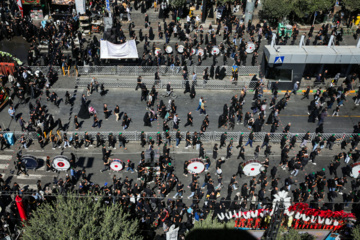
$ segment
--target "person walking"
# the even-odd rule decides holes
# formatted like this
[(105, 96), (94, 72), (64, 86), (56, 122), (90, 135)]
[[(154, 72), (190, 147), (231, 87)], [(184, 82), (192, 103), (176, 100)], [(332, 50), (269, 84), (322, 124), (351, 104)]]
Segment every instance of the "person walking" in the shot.
[(116, 117), (116, 121), (119, 121), (120, 109), (118, 105), (117, 104), (114, 110), (114, 113)]

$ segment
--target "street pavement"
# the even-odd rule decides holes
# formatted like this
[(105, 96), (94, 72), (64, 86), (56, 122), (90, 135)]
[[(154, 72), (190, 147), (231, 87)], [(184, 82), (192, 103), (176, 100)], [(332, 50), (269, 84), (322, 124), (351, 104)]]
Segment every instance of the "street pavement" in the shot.
[[(35, 171), (29, 170), (29, 176), (12, 174), (15, 172), (14, 163), (18, 149), (18, 144), (0, 153), (0, 172), (5, 180), (12, 185), (15, 181), (23, 188), (36, 189), (36, 184), (37, 180), (41, 180), (43, 186), (48, 185), (53, 187), (54, 177), (58, 180), (61, 178), (65, 179), (66, 174), (71, 174), (68, 172), (59, 172), (61, 173), (46, 172), (44, 162), (47, 156), (54, 157), (58, 155), (63, 155), (70, 158), (70, 153), (74, 153), (77, 159), (77, 165), (76, 170), (81, 170), (85, 169), (91, 182), (97, 183), (103, 186), (106, 182), (111, 185), (113, 176), (123, 179), (127, 176), (135, 182), (141, 182), (137, 178), (137, 173), (126, 172), (125, 169), (119, 172), (107, 171), (100, 173), (103, 166), (101, 149), (91, 146), (87, 149), (82, 148), (77, 150), (73, 148), (59, 149), (52, 150), (50, 145), (46, 146), (43, 150), (35, 146), (23, 150), (23, 154), (35, 156), (39, 162), (39, 168)], [(183, 175), (183, 163), (187, 160), (198, 157), (198, 150), (194, 149), (184, 149), (184, 143), (182, 142), (179, 149), (172, 147), (169, 155), (173, 158), (172, 165), (175, 169), (174, 173), (185, 186), (184, 202), (190, 205), (192, 201), (186, 198), (190, 195), (190, 189), (186, 188), (191, 182), (191, 173), (187, 177)], [(330, 177), (328, 168), (330, 160), (340, 151), (339, 146), (335, 145), (333, 150), (323, 149), (321, 153), (316, 160), (317, 166), (310, 163), (294, 178), (298, 183), (293, 185), (292, 190), (298, 187), (300, 183), (304, 181), (304, 176), (309, 173), (321, 171), (322, 168), (326, 168), (326, 178)], [(140, 144), (135, 142), (127, 144), (127, 150), (117, 148), (111, 149), (111, 154), (110, 158), (117, 158), (125, 161), (129, 159), (137, 165), (140, 160), (140, 154), (143, 149)], [(234, 149), (233, 156), (222, 165), (223, 177), (223, 187), (221, 190), (221, 197), (227, 197), (227, 187), (233, 174), (236, 174), (238, 165), (241, 161), (236, 159), (239, 150)], [(209, 169), (215, 186), (217, 185), (217, 179), (215, 166), (215, 162), (212, 158), (212, 146), (214, 142), (204, 144), (206, 153), (211, 159), (211, 165)], [(279, 144), (273, 144), (273, 154), (269, 157), (270, 163), (269, 171), (274, 166), (278, 166), (280, 161), (280, 151)], [(280, 178), (279, 189), (284, 186), (284, 179), (290, 175), (289, 170), (282, 170), (279, 166), (277, 177)], [(249, 183), (252, 177), (243, 176), (242, 178), (236, 177), (240, 187), (245, 183)], [(246, 146), (246, 160), (254, 159), (253, 148)], [(298, 144), (295, 149), (290, 151), (289, 157), (292, 158), (300, 149)], [(271, 181), (269, 176), (268, 178), (269, 184), (266, 188), (266, 196), (270, 197)], [(341, 169), (346, 166), (343, 161), (337, 172), (338, 176), (342, 176)], [(203, 185), (205, 172), (200, 174), (199, 185)], [(351, 189), (349, 180), (345, 187), (344, 194)], [(262, 150), (258, 160), (262, 163), (265, 159)], [(225, 156), (225, 149), (219, 149), (219, 157)], [(342, 196), (338, 195), (335, 202), (343, 202)], [(175, 193), (171, 192), (167, 198), (172, 198)], [(258, 185), (255, 192), (257, 193), (260, 189), (260, 185)], [(241, 190), (233, 191), (233, 196)], [(79, 189), (79, 182), (74, 188)], [(150, 183), (151, 188), (155, 186), (154, 183)], [(206, 193), (206, 189), (201, 190)], [(328, 201), (326, 197), (323, 201)]]
[[(22, 187), (26, 186), (36, 190), (36, 182), (40, 179), (43, 185), (53, 183), (54, 177), (64, 179), (67, 172), (54, 173), (45, 171), (44, 161), (47, 156), (54, 157), (58, 155), (70, 156), (71, 151), (76, 155), (78, 166), (76, 170), (85, 169), (90, 176), (91, 181), (102, 185), (106, 182), (110, 183), (113, 175), (123, 178), (127, 176), (137, 181), (137, 174), (123, 171), (117, 172), (108, 171), (101, 174), (99, 170), (103, 168), (101, 149), (92, 147), (79, 149), (69, 148), (52, 150), (49, 143), (44, 149), (40, 148), (36, 141), (29, 148), (23, 150), (23, 154), (30, 154), (41, 160), (37, 171), (29, 171), (30, 177), (24, 175), (16, 176), (13, 171), (19, 144), (17, 143), (10, 149), (6, 149), (0, 153), (0, 172), (9, 183), (17, 182)], [(103, 103), (107, 103), (111, 111), (118, 103), (121, 111), (126, 112), (134, 120), (127, 131), (141, 131), (152, 132), (163, 131), (159, 120), (151, 127), (144, 127), (142, 119), (146, 109), (145, 102), (140, 102), (140, 92), (133, 89), (109, 89), (108, 93), (104, 97), (95, 92), (87, 99), (91, 101), (90, 105), (96, 109), (103, 122), (101, 129), (91, 129), (92, 119), (85, 120), (80, 131), (113, 131), (116, 137), (119, 132), (123, 132), (120, 122), (116, 122), (113, 114), (106, 122), (102, 110)], [(182, 120), (180, 127), (181, 131), (198, 131), (204, 116), (200, 116), (196, 109), (199, 97), (203, 96), (207, 102), (207, 112), (210, 117), (210, 125), (207, 131), (228, 131), (224, 129), (217, 129), (217, 122), (225, 103), (230, 103), (230, 98), (240, 92), (234, 91), (208, 91), (198, 90), (196, 99), (190, 100), (188, 94), (184, 95), (179, 89), (178, 98), (174, 101), (178, 107), (179, 116)], [(281, 112), (280, 119), (281, 125), (278, 131), (279, 133), (288, 122), (292, 122), (291, 133), (314, 131), (316, 124), (307, 122), (307, 106), (310, 100), (301, 100), (300, 94), (291, 97), (286, 109)], [(347, 101), (341, 109), (339, 117), (328, 117), (324, 124), (324, 131), (328, 133), (352, 132), (352, 126), (358, 122), (360, 117), (359, 111), (349, 96)], [(53, 114), (55, 118), (60, 117), (63, 123), (69, 123), (69, 130), (74, 132), (73, 117), (79, 110), (81, 94), (85, 93), (85, 89), (79, 87), (72, 112), (70, 105), (64, 105), (63, 101), (58, 108), (42, 97), (40, 102), (46, 105), (49, 113)], [(186, 186), (190, 184), (191, 176), (185, 177), (183, 173), (183, 161), (198, 157), (198, 149), (184, 149), (184, 141), (181, 141), (179, 148), (171, 147), (171, 154), (176, 175)], [(334, 155), (340, 152), (340, 147), (336, 145), (332, 151), (324, 149), (317, 159), (317, 165), (308, 164), (296, 177), (299, 183), (303, 180), (305, 175), (326, 168), (327, 177), (329, 174), (328, 166)], [(111, 158), (118, 158), (124, 161), (130, 159), (137, 165), (140, 160), (140, 154), (143, 149), (138, 142), (130, 142), (127, 146), (127, 150), (117, 148), (112, 150)], [(224, 186), (221, 192), (221, 197), (226, 197), (228, 184), (232, 175), (236, 173), (240, 160), (236, 160), (239, 150), (234, 148), (232, 157), (223, 164)], [(10, 126), (11, 131), (21, 131), (18, 123), (10, 120), (5, 108), (0, 115), (1, 126)], [(279, 144), (271, 143), (273, 153), (270, 157), (270, 169), (280, 163), (280, 153)], [(186, 119), (186, 115), (188, 111), (193, 111), (194, 121), (194, 127), (183, 128)], [(26, 104), (17, 106), (17, 113), (22, 113), (25, 120), (29, 120), (28, 105)], [(243, 112), (250, 111), (253, 94), (248, 92)], [(289, 172), (278, 168), (280, 182), (279, 187), (283, 186), (285, 177), (289, 176)], [(206, 154), (212, 157), (212, 148), (215, 142), (204, 142)], [(246, 146), (246, 160), (253, 159), (254, 148)], [(209, 170), (216, 186), (215, 163), (212, 158), (212, 164)], [(235, 131), (246, 132), (250, 131), (240, 124), (235, 126)], [(240, 180), (237, 176), (240, 186), (252, 178), (243, 176)], [(290, 157), (295, 156), (300, 149), (298, 146), (289, 153)], [(186, 204), (191, 203), (186, 197), (190, 195), (189, 189), (187, 188), (184, 199)], [(62, 98), (65, 93), (65, 89), (57, 89), (57, 94)], [(219, 150), (219, 157), (225, 156), (225, 148)], [(262, 150), (258, 160), (262, 162), (265, 158)], [(202, 185), (205, 173), (200, 173), (200, 183)], [(264, 125), (263, 133), (269, 131), (270, 126)], [(345, 166), (344, 161), (338, 170), (338, 175), (341, 176), (341, 168)], [(351, 190), (349, 181), (344, 192)], [(339, 195), (335, 200), (340, 203), (343, 198)], [(267, 93), (264, 97), (270, 100), (271, 96)], [(255, 142), (254, 147), (261, 143)], [(168, 197), (173, 197), (173, 191)], [(270, 192), (266, 191), (268, 197)], [(271, 190), (268, 186), (266, 190)]]
[[(82, 124), (80, 131), (112, 131), (116, 133), (123, 131), (138, 131), (155, 132), (162, 131), (162, 123), (161, 118), (153, 122), (151, 127), (144, 127), (143, 120), (146, 111), (146, 105), (145, 101), (140, 101), (141, 90), (127, 89), (109, 88), (107, 94), (103, 96), (96, 92), (86, 98), (90, 101), (90, 106), (94, 107), (97, 112), (99, 120), (102, 120), (101, 128), (92, 128), (93, 120), (92, 118), (85, 120)], [(229, 130), (222, 128), (218, 129), (218, 118), (222, 114), (224, 104), (230, 105), (231, 97), (241, 92), (230, 90), (197, 90), (196, 98), (190, 99), (189, 94), (183, 94), (183, 90), (174, 90), (179, 97), (174, 101), (177, 108), (177, 112), (181, 120), (180, 131), (199, 131), (202, 122), (205, 116), (196, 111), (200, 97), (204, 98), (206, 102), (206, 110), (210, 120), (208, 131), (232, 131), (249, 132), (249, 130), (241, 124), (235, 126), (234, 130)], [(318, 124), (307, 122), (308, 114), (307, 107), (313, 98), (301, 100), (303, 96), (299, 93), (296, 95), (292, 95), (286, 107), (280, 114), (280, 124), (278, 132), (281, 132), (287, 123), (292, 123), (290, 132), (299, 133), (314, 132)], [(328, 111), (329, 115), (325, 120), (324, 125), (324, 132), (329, 133), (351, 133), (354, 126), (360, 119), (359, 107), (355, 105), (352, 99), (352, 95), (349, 95), (344, 105), (340, 108), (339, 117), (332, 117), (332, 111), (335, 107)], [(81, 95), (86, 93), (85, 88), (77, 88), (75, 99), (73, 108), (62, 101), (59, 108), (45, 99), (44, 95), (40, 98), (41, 104), (46, 106), (48, 113), (54, 116), (55, 122), (59, 117), (63, 124), (69, 124), (68, 131), (75, 131), (73, 117), (79, 112), (81, 103)], [(113, 111), (116, 105), (119, 105), (120, 111), (127, 114), (132, 120), (131, 124), (127, 130), (123, 130), (121, 126), (121, 121), (116, 122), (114, 113), (109, 117), (109, 120), (105, 120), (103, 110), (103, 103), (108, 104), (108, 109)], [(16, 122), (11, 120), (7, 112), (7, 107), (2, 110), (0, 117), (1, 126), (5, 129), (8, 128), (12, 131), (21, 131), (20, 125)], [(17, 105), (17, 99), (13, 102), (17, 106), (16, 113), (21, 115), (25, 121), (29, 120), (28, 104)], [(251, 108), (253, 93), (248, 91), (243, 109), (244, 116), (247, 111), (251, 112)], [(185, 127), (187, 113), (191, 111), (194, 118), (194, 126)], [(74, 94), (74, 90), (66, 89), (56, 89), (55, 91), (59, 97), (65, 99), (65, 91), (69, 90), (70, 94)], [(163, 89), (159, 89), (159, 97), (156, 102), (155, 108), (161, 98), (166, 106), (169, 99), (160, 97), (161, 93), (166, 91)], [(271, 125), (264, 125), (262, 132), (269, 132)], [(268, 93), (263, 96), (270, 102), (272, 95)], [(35, 104), (35, 99), (30, 99), (29, 102)], [(279, 93), (279, 100), (283, 95), (283, 93)], [(267, 115), (271, 112), (267, 109)], [(172, 128), (172, 123), (168, 125)]]

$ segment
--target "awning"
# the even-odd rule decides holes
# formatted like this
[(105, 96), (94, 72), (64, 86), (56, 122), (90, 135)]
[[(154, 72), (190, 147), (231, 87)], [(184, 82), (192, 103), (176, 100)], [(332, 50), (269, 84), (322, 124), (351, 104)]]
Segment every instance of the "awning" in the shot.
[(40, 5), (40, 0), (22, 0), (22, 4), (26, 5), (27, 4), (33, 4)]
[(101, 40), (100, 43), (100, 58), (103, 59), (133, 59), (138, 58), (138, 54), (135, 40), (130, 40), (126, 42), (123, 44), (117, 44), (109, 43), (111, 42), (105, 40)]

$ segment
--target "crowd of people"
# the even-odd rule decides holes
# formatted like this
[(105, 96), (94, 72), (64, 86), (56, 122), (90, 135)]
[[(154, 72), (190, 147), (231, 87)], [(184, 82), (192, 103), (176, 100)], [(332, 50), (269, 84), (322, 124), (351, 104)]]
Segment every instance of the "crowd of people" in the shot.
[[(163, 132), (159, 132), (154, 139), (147, 138), (143, 131), (140, 138), (140, 143), (144, 150), (141, 154), (139, 163), (129, 159), (122, 164), (125, 172), (136, 173), (137, 179), (127, 176), (123, 179), (114, 178), (112, 185), (108, 184), (104, 186), (89, 181), (86, 170), (76, 170), (76, 157), (71, 157), (70, 175), (53, 183), (54, 188), (43, 188), (40, 181), (39, 186), (34, 192), (30, 191), (29, 210), (35, 209), (37, 204), (58, 193), (73, 192), (80, 194), (94, 194), (103, 196), (104, 201), (109, 203), (116, 202), (128, 206), (129, 211), (140, 219), (142, 228), (148, 230), (161, 226), (166, 232), (173, 223), (181, 228), (181, 234), (192, 227), (193, 219), (204, 219), (212, 210), (216, 214), (234, 210), (251, 210), (271, 208), (274, 195), (281, 190), (289, 191), (294, 202), (309, 203), (312, 208), (327, 210), (344, 210), (350, 203), (359, 201), (359, 179), (350, 180), (351, 172), (350, 164), (356, 163), (360, 156), (357, 146), (360, 140), (359, 126), (355, 126), (353, 135), (349, 138), (341, 139), (341, 149), (336, 148), (334, 158), (326, 163), (321, 171), (312, 171), (308, 164), (317, 164), (316, 159), (324, 148), (334, 151), (334, 145), (339, 140), (334, 136), (324, 139), (319, 129), (323, 124), (327, 115), (322, 114), (332, 107), (338, 97), (337, 107), (346, 104), (340, 97), (348, 94), (349, 89), (340, 85), (336, 90), (333, 86), (325, 92), (317, 91), (313, 96), (309, 96), (309, 92), (304, 92), (304, 98), (313, 98), (310, 105), (309, 120), (318, 118), (317, 135), (314, 139), (310, 139), (310, 131), (300, 139), (295, 135), (290, 134), (291, 123), (286, 124), (282, 130), (278, 130), (280, 123), (279, 113), (285, 110), (290, 98), (294, 96), (290, 91), (279, 97), (276, 81), (273, 86), (269, 107), (270, 113), (267, 113), (267, 96), (255, 90), (253, 100), (249, 109), (245, 108), (246, 89), (241, 90), (239, 94), (231, 97), (229, 106), (225, 104), (217, 125), (225, 131), (232, 128), (237, 124), (250, 131), (248, 138), (244, 138), (242, 133), (236, 143), (227, 137), (227, 132), (223, 132), (219, 144), (214, 144), (212, 157), (206, 154), (205, 145), (201, 140), (203, 134), (210, 123), (206, 113), (200, 130), (191, 135), (189, 131), (184, 138), (178, 130), (180, 124), (174, 99), (170, 100), (167, 107), (158, 97), (158, 107), (154, 110), (147, 100), (146, 105), (150, 111), (143, 119), (146, 127), (147, 117), (163, 119)], [(42, 102), (47, 100), (57, 106), (57, 94), (47, 89), (46, 99), (37, 99), (35, 105), (29, 108), (30, 122), (24, 121), (25, 114), (17, 120), (23, 131), (37, 131), (39, 147), (45, 147), (47, 142), (51, 142), (53, 149), (71, 147), (87, 149), (93, 145), (102, 148), (104, 167), (101, 172), (110, 170), (111, 157), (109, 149), (126, 147), (127, 139), (120, 133), (117, 137), (111, 133), (106, 140), (98, 133), (95, 137), (85, 133), (83, 138), (75, 134), (72, 139), (68, 138), (64, 130), (62, 136), (55, 135), (47, 136), (52, 129), (65, 130), (60, 120), (54, 121), (58, 116), (51, 116), (44, 111)], [(183, 175), (190, 179), (190, 184), (181, 181), (175, 173), (170, 145), (198, 148), (198, 157), (202, 159), (205, 166), (205, 174), (192, 174), (188, 169), (189, 161), (184, 162)], [(244, 181), (243, 163), (251, 159), (259, 159), (264, 168), (258, 176)], [(280, 161), (272, 160), (272, 133), (279, 131), (283, 133), (280, 144), (281, 154)], [(236, 159), (241, 159), (236, 170), (230, 175), (225, 176), (222, 171), (223, 164), (234, 164), (228, 160), (234, 158), (235, 149), (240, 149)], [(263, 131), (264, 124), (271, 124), (271, 130), (265, 137), (263, 142), (258, 145), (254, 138), (254, 133)], [(7, 183), (3, 183), (3, 192), (29, 192), (14, 182), (11, 188)], [(20, 100), (26, 96), (34, 98), (42, 94), (27, 89), (23, 95), (16, 95)], [(13, 86), (27, 84), (23, 74), (16, 75)], [(21, 148), (29, 148), (25, 136), (21, 136), (17, 143)], [(82, 95), (80, 114), (87, 109), (86, 95)], [(188, 112), (184, 128), (193, 124), (192, 112)], [(46, 84), (45, 77), (41, 74), (36, 79), (37, 84)], [(12, 227), (17, 215), (16, 211), (11, 213), (7, 221), (12, 221)], [(206, 100), (200, 96), (198, 108), (193, 110), (201, 110)], [(11, 118), (16, 118), (14, 107), (10, 103), (9, 112)], [(182, 199), (185, 191), (189, 191), (187, 198), (192, 202), (185, 204)], [(19, 161), (18, 174), (28, 174)], [(108, 118), (109, 105), (104, 104), (104, 119)], [(150, 149), (152, 158), (145, 160), (145, 149)], [(154, 151), (163, 148), (158, 160), (154, 158)], [(289, 172), (286, 178), (280, 177), (279, 169)], [(1, 135), (1, 146), (9, 147), (5, 138)], [(297, 176), (302, 169), (308, 173), (302, 179)], [(48, 171), (56, 171), (47, 160), (46, 165)], [(218, 152), (224, 146), (227, 152), (222, 156)], [(254, 156), (249, 158), (247, 152), (254, 148)], [(176, 139), (171, 139), (170, 131), (176, 131)], [(227, 188), (227, 196), (221, 196), (222, 188)], [(123, 126), (128, 127), (127, 117), (123, 117)], [(69, 95), (65, 104), (74, 104)], [(262, 88), (260, 79), (255, 89)], [(264, 149), (265, 158), (259, 156)], [(33, 123), (36, 129), (28, 129)], [(333, 93), (335, 101), (329, 97)], [(99, 112), (95, 119), (103, 115)], [(75, 127), (78, 121), (75, 115)], [(356, 104), (358, 94), (354, 99)], [(211, 171), (211, 165), (216, 166)], [(139, 88), (143, 91), (142, 83)]]
[[(161, 227), (166, 233), (173, 224), (181, 229), (178, 234), (182, 235), (193, 226), (193, 220), (205, 219), (213, 210), (214, 216), (232, 210), (247, 210), (266, 209), (269, 214), (275, 194), (282, 190), (289, 191), (293, 202), (309, 203), (311, 208), (326, 210), (343, 210), (360, 201), (359, 178), (350, 180), (351, 164), (356, 163), (360, 156), (357, 146), (360, 141), (360, 124), (356, 125), (350, 138), (341, 139), (341, 149), (333, 148), (338, 139), (334, 135), (326, 139), (322, 136), (327, 111), (335, 107), (333, 114), (338, 116), (341, 108), (346, 103), (348, 94), (357, 78), (356, 74), (348, 77), (344, 82), (336, 83), (323, 91), (319, 86), (308, 108), (309, 122), (318, 122), (315, 130), (317, 137), (310, 139), (310, 131), (301, 139), (296, 135), (290, 134), (291, 122), (281, 128), (279, 113), (285, 111), (289, 101), (299, 88), (299, 83), (282, 96), (278, 96), (277, 81), (271, 86), (272, 96), (264, 95), (265, 86), (261, 79), (257, 80), (251, 105), (245, 108), (245, 98), (249, 93), (246, 88), (230, 98), (230, 105), (225, 104), (216, 125), (224, 131), (219, 142), (212, 147), (212, 156), (208, 155), (202, 138), (210, 123), (206, 108), (206, 99), (200, 96), (198, 106), (194, 106), (194, 111), (198, 111), (204, 116), (200, 129), (192, 134), (188, 130), (184, 137), (180, 132), (180, 117), (176, 99), (171, 98), (171, 83), (167, 84), (166, 91), (170, 98), (166, 104), (158, 95), (155, 82), (150, 91), (138, 77), (136, 90), (140, 89), (141, 101), (145, 102), (147, 110), (143, 118), (144, 127), (150, 127), (153, 120), (162, 121), (162, 129), (154, 139), (141, 132), (140, 143), (143, 149), (138, 161), (130, 159), (122, 163), (125, 172), (136, 173), (137, 177), (125, 176), (122, 180), (114, 176), (110, 184), (101, 185), (90, 181), (89, 174), (83, 169), (79, 171), (74, 153), (70, 158), (70, 173), (63, 179), (54, 180), (51, 188), (38, 180), (37, 189), (21, 188), (18, 184), (5, 182), (0, 174), (2, 218), (2, 232), (16, 233), (19, 225), (19, 215), (11, 194), (23, 194), (28, 215), (44, 202), (51, 201), (59, 194), (73, 192), (80, 195), (94, 194), (107, 204), (121, 204), (135, 217), (141, 221), (141, 229), (151, 236), (156, 228)], [(144, 43), (144, 51), (137, 64), (141, 66), (157, 66), (162, 65), (181, 67), (186, 85), (185, 93), (189, 92), (191, 98), (195, 98), (196, 73), (188, 73), (186, 65), (200, 64), (207, 58), (212, 58), (211, 68), (204, 71), (203, 80), (225, 77), (220, 65), (229, 63), (232, 58), (235, 66), (247, 65), (247, 42), (256, 43), (250, 64), (257, 65), (257, 53), (263, 38), (270, 42), (273, 30), (265, 20), (262, 24), (244, 23), (227, 9), (222, 20), (218, 21), (216, 29), (212, 25), (202, 26), (197, 18), (187, 18), (186, 22), (179, 22), (175, 14), (170, 22), (165, 20), (157, 25), (158, 38), (164, 40), (163, 53), (155, 54), (154, 25), (145, 14), (145, 28), (149, 28), (149, 35), (133, 32), (134, 24), (129, 24), (129, 37)], [(100, 172), (109, 171), (112, 158), (109, 149), (126, 148), (127, 140), (123, 133), (110, 134), (105, 140), (99, 132), (95, 137), (85, 133), (83, 137), (76, 134), (71, 138), (67, 136), (68, 124), (63, 124), (60, 117), (47, 113), (45, 101), (60, 107), (62, 97), (50, 88), (57, 79), (56, 73), (51, 70), (46, 74), (31, 71), (28, 67), (16, 67), (16, 71), (4, 79), (3, 83), (9, 90), (10, 96), (8, 112), (11, 118), (18, 122), (23, 132), (37, 132), (37, 144), (42, 148), (51, 143), (53, 149), (101, 147), (104, 168)], [(37, 29), (28, 18), (20, 18), (15, 9), (5, 13), (2, 8), (1, 36), (9, 40), (15, 35), (24, 37), (30, 44), (28, 64), (58, 66), (66, 68), (90, 64), (99, 65), (105, 64), (99, 59), (99, 42), (95, 36), (86, 45), (78, 26), (78, 16), (67, 17), (57, 24), (49, 22)], [(205, 166), (205, 173), (194, 174), (188, 170), (189, 161), (184, 161), (183, 174), (187, 181), (183, 183), (175, 172), (171, 150), (173, 143), (177, 147), (196, 148)], [(109, 118), (110, 105), (104, 104), (103, 113), (91, 111), (86, 103), (94, 91), (106, 92), (103, 86), (94, 79), (88, 86), (87, 96), (82, 95), (80, 112), (72, 119), (76, 130), (81, 129), (80, 119), (94, 118), (92, 128), (101, 127), (100, 117)], [(327, 44), (330, 35), (336, 34), (336, 44), (340, 44), (343, 34), (335, 29), (330, 31), (328, 25), (324, 25), (316, 35), (313, 43), (314, 27), (308, 34), (306, 44)], [(114, 42), (118, 44), (127, 40), (122, 28), (122, 14), (129, 13), (122, 5), (115, 5), (112, 33), (115, 37)], [(243, 165), (249, 159), (260, 160), (264, 168), (258, 176), (245, 180)], [(316, 165), (316, 160), (325, 147), (334, 152), (334, 158), (327, 162), (320, 171), (312, 171), (309, 164)], [(276, 132), (283, 132), (280, 144), (281, 154), (280, 161), (272, 159), (273, 149), (272, 134)], [(226, 131), (234, 129), (237, 124), (251, 133), (245, 140), (242, 133), (236, 143), (232, 138), (228, 139)], [(18, 98), (20, 104), (24, 104), (27, 96), (36, 102), (29, 104), (29, 112), (19, 116), (13, 101)], [(133, 116), (124, 115), (120, 118), (118, 105), (114, 109), (115, 121), (122, 121), (123, 130), (129, 129)], [(184, 49), (180, 54), (178, 50), (180, 44), (176, 43), (172, 54), (166, 54), (167, 44), (174, 38), (183, 43)], [(264, 123), (272, 126), (259, 146), (254, 137), (254, 133), (264, 131)], [(25, 149), (31, 147), (24, 133), (15, 144)], [(134, 8), (140, 7), (142, 12), (151, 7), (148, 2), (135, 2)], [(19, 157), (17, 164), (17, 174), (28, 174)], [(1, 150), (11, 147), (4, 135), (0, 134)], [(183, 127), (193, 126), (192, 112), (188, 112)], [(286, 44), (290, 38), (284, 34), (276, 39), (278, 45)], [(74, 98), (66, 91), (64, 104), (75, 104)], [(95, 12), (104, 8), (104, 2), (96, 1), (92, 7)], [(222, 165), (234, 165), (231, 174), (223, 174)], [(48, 45), (48, 54), (41, 54), (38, 47), (41, 43)], [(45, 161), (47, 171), (57, 172), (51, 165), (49, 158)], [(299, 32), (295, 25), (291, 44), (295, 43)], [(159, 159), (155, 159), (155, 149), (162, 149)], [(280, 169), (289, 173), (286, 178), (280, 177)], [(359, 105), (360, 93), (354, 97), (354, 104)], [(304, 94), (303, 99), (311, 98), (309, 88)], [(219, 54), (211, 54), (214, 46), (219, 47)], [(150, 150), (150, 159), (145, 159), (145, 149)], [(307, 170), (303, 178), (298, 177), (300, 170)], [(227, 152), (223, 155), (218, 153), (224, 146)], [(66, 55), (62, 52), (71, 48), (71, 55)], [(242, 161), (235, 164), (230, 159), (236, 158)], [(171, 130), (176, 132), (175, 139), (171, 139)], [(161, 6), (159, 14), (167, 14)], [(49, 136), (50, 130), (56, 130), (56, 134)], [(249, 158), (248, 150), (252, 153), (254, 148), (254, 156)], [(223, 36), (222, 42), (218, 42), (219, 34)], [(223, 58), (220, 64), (218, 59), (221, 53)], [(221, 197), (224, 187), (227, 194)], [(201, 49), (204, 54), (196, 55)], [(239, 76), (233, 74), (234, 81)], [(263, 150), (265, 157), (260, 157)]]

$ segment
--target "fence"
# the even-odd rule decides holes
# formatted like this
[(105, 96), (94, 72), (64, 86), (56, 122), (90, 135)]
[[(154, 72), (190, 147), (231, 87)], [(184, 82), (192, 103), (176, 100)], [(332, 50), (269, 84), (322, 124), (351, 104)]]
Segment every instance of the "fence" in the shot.
[[(81, 67), (78, 67), (78, 71), (79, 75), (108, 75), (131, 76), (154, 76), (157, 71), (160, 76), (181, 76), (182, 74), (183, 67), (179, 66), (180, 67), (174, 66), (175, 67), (167, 66), (85, 66)], [(259, 66), (239, 66), (239, 76), (251, 76), (259, 73)], [(209, 73), (211, 66), (187, 66), (187, 71), (190, 75), (193, 71), (198, 74), (202, 74), (203, 70), (207, 67)], [(220, 69), (224, 67), (226, 71), (226, 75), (232, 75), (232, 66), (220, 66)]]
[[(211, 132), (206, 132), (200, 135), (199, 136), (203, 142), (220, 141), (220, 137), (225, 132), (219, 132), (213, 131)], [(324, 133), (320, 135), (326, 139), (327, 139), (334, 134), (337, 144), (344, 140), (348, 140), (352, 136), (356, 135), (355, 133)], [(246, 142), (248, 139), (250, 132), (227, 132), (227, 140), (232, 139), (235, 143), (239, 140), (241, 133), (243, 136), (243, 140)], [(121, 134), (129, 141), (140, 141), (141, 132), (137, 131), (125, 131)], [(104, 132), (100, 132), (91, 131), (87, 132), (93, 140), (96, 138), (97, 133), (100, 133), (102, 140), (106, 141), (109, 134), (113, 133), (116, 139), (119, 133), (110, 131)], [(15, 139), (16, 140), (20, 138), (23, 133), (25, 136), (28, 140), (37, 140), (37, 132), (28, 132), (26, 133), (18, 131), (14, 131)], [(284, 135), (284, 133), (270, 133), (270, 143), (279, 143)], [(261, 142), (265, 139), (266, 132), (255, 132), (254, 135), (254, 142)], [(297, 134), (297, 141), (299, 144), (306, 133), (288, 133), (288, 139)], [(69, 138), (73, 137), (76, 132), (78, 134), (79, 138), (83, 138), (86, 133), (77, 131), (75, 132), (66, 132)], [(149, 139), (149, 137), (156, 139), (157, 132), (145, 132), (146, 139)], [(176, 137), (176, 131), (170, 131), (170, 134), (173, 141)], [(310, 141), (316, 137), (317, 133), (310, 133)], [(181, 132), (182, 140), (185, 141), (185, 137), (187, 132)], [(161, 132), (162, 139), (165, 140), (165, 134)], [(0, 132), (4, 134), (11, 132)], [(190, 132), (191, 137), (194, 133)], [(63, 135), (64, 131), (60, 133)]]
[[(251, 81), (250, 77), (249, 79), (241, 79), (236, 82), (232, 82), (227, 80), (209, 80), (205, 83), (201, 78), (201, 80), (197, 80), (196, 89), (207, 89), (228, 90), (232, 90), (241, 89), (246, 86), (251, 86)], [(105, 87), (114, 88), (135, 88), (137, 84), (136, 77), (132, 79), (124, 77), (120, 78), (109, 79), (107, 78), (96, 78), (99, 84), (104, 84)], [(148, 86), (156, 85), (156, 87), (161, 89), (165, 89), (169, 81), (173, 89), (185, 89), (185, 81), (183, 80), (174, 79), (169, 77), (164, 77), (160, 80), (155, 81), (154, 79), (142, 79), (142, 82)], [(82, 87), (86, 87), (91, 82), (92, 78), (78, 78), (77, 86)], [(192, 81), (188, 82), (191, 83)]]
[(52, 69), (54, 73), (55, 72), (60, 75), (61, 74), (63, 74), (61, 68), (58, 66), (51, 66), (53, 67), (47, 66), (30, 66), (30, 68), (33, 72), (37, 71), (41, 71), (45, 76), (49, 71), (51, 69)]

